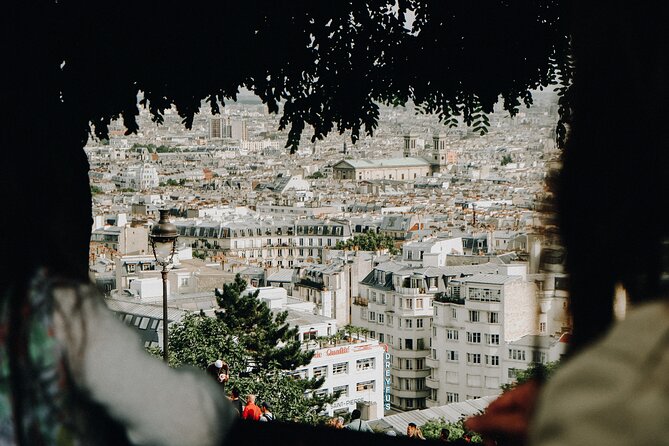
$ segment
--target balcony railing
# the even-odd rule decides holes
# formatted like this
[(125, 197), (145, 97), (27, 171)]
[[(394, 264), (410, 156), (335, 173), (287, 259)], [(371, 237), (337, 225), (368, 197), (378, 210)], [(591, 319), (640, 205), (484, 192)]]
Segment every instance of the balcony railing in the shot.
[(434, 297), (434, 301), (442, 303), (449, 303), (461, 305), (464, 305), (465, 301), (465, 299), (464, 298), (447, 295), (448, 294), (441, 292), (443, 293), (436, 293)]
[(299, 280), (299, 285), (302, 286), (308, 287), (320, 290), (322, 290), (325, 288), (324, 283), (320, 282), (313, 281), (313, 280), (303, 278)]
[(431, 389), (439, 389), (439, 380), (433, 377), (427, 377), (426, 380), (426, 386)]

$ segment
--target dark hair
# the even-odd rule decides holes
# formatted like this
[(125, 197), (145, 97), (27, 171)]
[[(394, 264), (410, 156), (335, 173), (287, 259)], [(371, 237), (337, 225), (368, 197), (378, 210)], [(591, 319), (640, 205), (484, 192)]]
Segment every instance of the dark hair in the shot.
[(354, 409), (351, 414), (351, 420), (353, 420), (357, 419), (361, 417), (361, 411), (358, 409)]
[(240, 393), (238, 388), (236, 387), (234, 387), (231, 392), (233, 396), (238, 397), (239, 397)]
[[(660, 20), (651, 19), (638, 9), (626, 19), (625, 33), (616, 28), (614, 16), (601, 16), (606, 10), (586, 2), (572, 2), (579, 7), (574, 15), (573, 50), (576, 66), (573, 85), (571, 108), (573, 112), (567, 144), (563, 152), (559, 188), (557, 192), (559, 225), (567, 255), (570, 310), (573, 320), (573, 333), (570, 339), (570, 351), (578, 351), (606, 333), (613, 320), (613, 302), (615, 285), (622, 284), (631, 302), (638, 303), (667, 295), (667, 281), (662, 278), (668, 271), (666, 241), (669, 237), (669, 226), (655, 211), (669, 193), (666, 169), (669, 160), (668, 141), (659, 130), (667, 117), (665, 84), (666, 56), (656, 57), (654, 42), (666, 41), (668, 27)], [(640, 243), (616, 243), (636, 233), (640, 235)], [(622, 51), (611, 39), (612, 35), (625, 40), (626, 50)], [(612, 129), (612, 123), (619, 122), (621, 113), (625, 113), (625, 125)], [(643, 34), (643, 38), (633, 39), (625, 37)], [(664, 91), (660, 96), (648, 91)], [(636, 110), (628, 114), (622, 111)], [(615, 91), (615, 100), (610, 96)]]
[(450, 435), (450, 432), (448, 428), (442, 428), (441, 431), (441, 435), (447, 437)]
[(261, 403), (261, 407), (266, 408), (268, 410), (272, 409), (271, 408), (270, 404), (266, 401), (264, 401)]
[(415, 423), (411, 422), (407, 425), (410, 427), (417, 427), (417, 425)]

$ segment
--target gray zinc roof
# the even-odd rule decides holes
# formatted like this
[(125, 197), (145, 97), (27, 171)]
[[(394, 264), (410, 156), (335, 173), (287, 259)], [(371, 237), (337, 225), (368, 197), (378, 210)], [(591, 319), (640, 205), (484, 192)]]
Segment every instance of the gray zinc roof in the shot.
[(399, 432), (406, 432), (409, 423), (413, 422), (420, 426), (430, 420), (442, 418), (449, 422), (456, 422), (461, 418), (477, 414), (485, 409), (498, 396), (487, 396), (484, 397), (427, 409), (408, 411), (392, 415), (375, 420), (369, 421), (370, 427), (376, 430), (385, 430), (391, 428)]

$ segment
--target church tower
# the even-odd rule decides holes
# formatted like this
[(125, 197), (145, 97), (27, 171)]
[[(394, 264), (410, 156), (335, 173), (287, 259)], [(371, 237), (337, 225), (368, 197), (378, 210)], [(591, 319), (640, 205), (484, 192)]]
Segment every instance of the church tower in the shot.
[(405, 158), (412, 157), (415, 152), (416, 148), (416, 135), (411, 132), (404, 135), (404, 148), (403, 155)]
[(432, 157), (431, 162), (433, 170), (433, 174), (435, 173), (444, 172), (448, 163), (448, 157), (446, 143), (446, 135), (442, 133), (438, 134), (433, 134), (433, 144)]

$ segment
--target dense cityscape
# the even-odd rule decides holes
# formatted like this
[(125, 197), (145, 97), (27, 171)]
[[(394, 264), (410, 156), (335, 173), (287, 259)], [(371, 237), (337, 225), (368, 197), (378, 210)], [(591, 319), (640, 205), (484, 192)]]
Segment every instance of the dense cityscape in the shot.
[(168, 324), (178, 326), (188, 314), (200, 312), (212, 317), (219, 308), (216, 291), (241, 277), (254, 295), (275, 313), (286, 311), (303, 349), (314, 352), (310, 363), (290, 371), (294, 376), (325, 379), (316, 394), (333, 396), (321, 415), (332, 417), (345, 416), (358, 407), (374, 429), (404, 432), (411, 420), (428, 419), (429, 415), (402, 417), (421, 408), (452, 421), (481, 409), (532, 364), (557, 362), (566, 349), (570, 331), (561, 252), (545, 229), (541, 206), (549, 196), (544, 182), (548, 172), (560, 166), (555, 145), (556, 97), (552, 91), (536, 91), (533, 105), (512, 118), (505, 112), (491, 113), (489, 130), (484, 136), (462, 124), (451, 129), (430, 115), (416, 114), (412, 108), (382, 107), (379, 128), (354, 144), (347, 133), (311, 143), (306, 133), (295, 155), (285, 148), (286, 132), (278, 131), (278, 118), (250, 95), (243, 95), (216, 115), (204, 111), (196, 115), (192, 130), (185, 130), (178, 115), (167, 110), (164, 125), (155, 125), (146, 111), (139, 114), (140, 133), (126, 137), (121, 123), (112, 123), (109, 140), (90, 140), (85, 149), (89, 163), (94, 215), (90, 254), (90, 275), (105, 294), (108, 307), (138, 331), (146, 349), (163, 347), (163, 285), (160, 266), (151, 248), (150, 235), (163, 210), (176, 227), (178, 239), (167, 277)]

